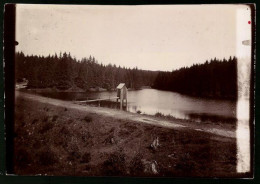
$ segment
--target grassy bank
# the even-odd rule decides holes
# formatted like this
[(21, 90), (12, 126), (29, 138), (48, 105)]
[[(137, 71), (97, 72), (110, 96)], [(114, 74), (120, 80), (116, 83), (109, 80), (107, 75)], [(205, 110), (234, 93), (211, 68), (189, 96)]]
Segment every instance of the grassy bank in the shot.
[(18, 96), (16, 99), (15, 114), (15, 156), (14, 160), (15, 166), (15, 174), (24, 175), (46, 174), (51, 175), (100, 176), (163, 176), (182, 177), (186, 176), (207, 177), (231, 177), (236, 176), (236, 146), (235, 139), (227, 138), (188, 129), (170, 129), (139, 123), (129, 120), (119, 120), (112, 117), (103, 116), (97, 113), (91, 113), (79, 111), (75, 109), (42, 103)]

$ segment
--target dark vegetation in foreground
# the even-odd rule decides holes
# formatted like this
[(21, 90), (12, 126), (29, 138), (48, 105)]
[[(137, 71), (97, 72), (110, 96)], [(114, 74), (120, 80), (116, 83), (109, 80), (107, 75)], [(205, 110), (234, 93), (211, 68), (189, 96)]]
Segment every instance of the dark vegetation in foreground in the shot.
[(235, 139), (221, 137), (188, 129), (170, 129), (142, 124), (129, 120), (122, 120), (106, 117), (99, 114), (83, 112), (74, 109), (45, 104), (20, 97), (16, 99), (15, 114), (15, 137), (14, 164), (15, 174), (22, 175), (33, 175), (37, 174), (81, 176), (158, 176), (185, 177), (185, 176), (196, 177), (233, 177), (237, 176), (236, 169), (236, 144)]
[(157, 89), (173, 91), (178, 92), (189, 95), (204, 97), (222, 98), (235, 99), (237, 98), (237, 57), (231, 57), (227, 60), (225, 59), (221, 60), (215, 59), (207, 61), (203, 64), (196, 64), (190, 67), (186, 67), (170, 72), (160, 72), (154, 82), (153, 87)]
[(15, 73), (17, 82), (22, 81), (24, 77), (29, 81), (28, 86), (30, 88), (53, 88), (63, 90), (73, 89), (75, 90), (80, 89), (86, 91), (91, 89), (114, 90), (119, 83), (124, 82), (128, 88), (139, 89), (145, 86), (151, 86), (156, 89), (174, 91), (189, 95), (204, 97), (236, 99), (237, 95), (237, 60), (235, 57), (221, 60), (215, 59), (207, 61), (203, 64), (196, 64), (190, 67), (186, 67), (170, 72), (165, 72), (141, 70), (134, 68), (133, 69), (112, 65), (105, 65), (101, 64), (92, 56), (78, 60), (76, 58), (72, 58), (70, 54), (64, 53), (63, 54), (45, 57), (41, 56), (26, 56), (21, 52), (16, 53)]

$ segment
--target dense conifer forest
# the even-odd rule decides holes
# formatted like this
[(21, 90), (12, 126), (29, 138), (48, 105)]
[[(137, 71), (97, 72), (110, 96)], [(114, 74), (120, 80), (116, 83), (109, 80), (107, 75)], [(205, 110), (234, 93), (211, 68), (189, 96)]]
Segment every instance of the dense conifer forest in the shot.
[(227, 61), (226, 59), (220, 60), (215, 59), (207, 61), (203, 64), (195, 64), (190, 67), (184, 67), (180, 69), (170, 72), (159, 72), (153, 86), (155, 89), (166, 90), (178, 92), (185, 94), (204, 97), (224, 98), (233, 99), (237, 98), (237, 57), (230, 57)]
[(122, 82), (126, 83), (128, 88), (138, 89), (143, 86), (152, 86), (158, 72), (142, 70), (135, 68), (132, 69), (113, 65), (110, 64), (106, 65), (100, 64), (94, 57), (90, 56), (81, 60), (77, 60), (76, 58), (72, 58), (70, 54), (65, 53), (58, 55), (44, 57), (42, 56), (25, 56), (22, 52), (18, 52), (16, 55), (15, 71), (17, 82), (21, 81), (24, 78), (28, 80), (28, 88), (56, 88), (60, 90), (66, 90), (72, 88), (80, 88), (86, 91), (92, 88), (103, 88), (107, 90), (111, 90), (115, 88), (118, 84)]
[(150, 86), (156, 89), (179, 92), (184, 94), (204, 97), (223, 98), (236, 99), (237, 95), (237, 60), (235, 57), (221, 60), (213, 59), (202, 64), (195, 64), (190, 67), (186, 67), (170, 72), (153, 71), (141, 70), (137, 68), (132, 69), (108, 64), (107, 66), (100, 63), (92, 56), (79, 60), (66, 53), (46, 57), (40, 56), (26, 56), (21, 52), (16, 53), (15, 68), (16, 82), (22, 81), (24, 78), (28, 80), (28, 88), (55, 88), (61, 90), (65, 90), (73, 88), (79, 88), (86, 91), (92, 88), (102, 88), (108, 90), (114, 90), (118, 84), (122, 82), (126, 83), (128, 88), (139, 89), (143, 86)]

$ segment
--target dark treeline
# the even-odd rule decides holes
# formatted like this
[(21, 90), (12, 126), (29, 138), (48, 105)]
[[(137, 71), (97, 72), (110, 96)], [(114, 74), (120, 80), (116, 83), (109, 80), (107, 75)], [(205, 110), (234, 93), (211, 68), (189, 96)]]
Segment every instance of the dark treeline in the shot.
[(221, 60), (215, 58), (205, 62), (204, 64), (195, 64), (190, 67), (186, 67), (170, 72), (159, 72), (127, 68), (113, 65), (105, 65), (101, 64), (92, 56), (78, 60), (76, 58), (72, 58), (70, 54), (65, 53), (46, 57), (40, 56), (25, 56), (21, 51), (16, 54), (16, 61), (15, 65), (16, 77), (17, 82), (22, 81), (23, 77), (27, 79), (29, 88), (56, 88), (62, 90), (80, 88), (86, 91), (92, 88), (103, 88), (109, 90), (115, 89), (118, 84), (122, 82), (126, 84), (128, 88), (137, 89), (143, 86), (151, 86), (156, 89), (179, 92), (184, 94), (203, 97), (223, 98), (236, 99), (237, 97), (237, 60), (235, 57)]
[(136, 68), (132, 69), (127, 68), (113, 65), (110, 64), (108, 65), (99, 64), (95, 58), (91, 56), (88, 58), (84, 58), (80, 61), (75, 58), (72, 58), (70, 54), (65, 53), (58, 55), (44, 57), (42, 56), (25, 56), (22, 52), (16, 53), (15, 73), (17, 82), (22, 81), (24, 78), (28, 80), (28, 88), (56, 88), (62, 90), (66, 90), (72, 88), (80, 88), (84, 90), (88, 90), (92, 88), (103, 88), (109, 90), (114, 89), (120, 82), (126, 83), (127, 87), (137, 89), (143, 86), (152, 86), (158, 72), (148, 71), (144, 70), (140, 70)]
[(157, 89), (174, 91), (189, 95), (204, 97), (222, 98), (235, 99), (237, 98), (237, 58), (231, 56), (228, 60), (224, 59), (222, 60), (212, 59), (214, 60), (207, 61), (203, 64), (196, 64), (190, 67), (186, 67), (170, 72), (159, 72), (159, 73), (154, 83), (153, 87)]

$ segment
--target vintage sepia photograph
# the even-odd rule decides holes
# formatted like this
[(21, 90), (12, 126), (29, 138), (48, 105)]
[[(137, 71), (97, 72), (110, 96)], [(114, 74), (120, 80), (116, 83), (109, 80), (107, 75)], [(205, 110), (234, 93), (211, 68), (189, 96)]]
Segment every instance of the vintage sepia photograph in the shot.
[(233, 178), (253, 178), (253, 126), (254, 119), (252, 106), (254, 85), (253, 81), (254, 61), (254, 6), (245, 4), (201, 5), (139, 5), (135, 6), (117, 5), (69, 5), (15, 4), (14, 100), (13, 147), (11, 166), (15, 175), (80, 176), (166, 177)]

